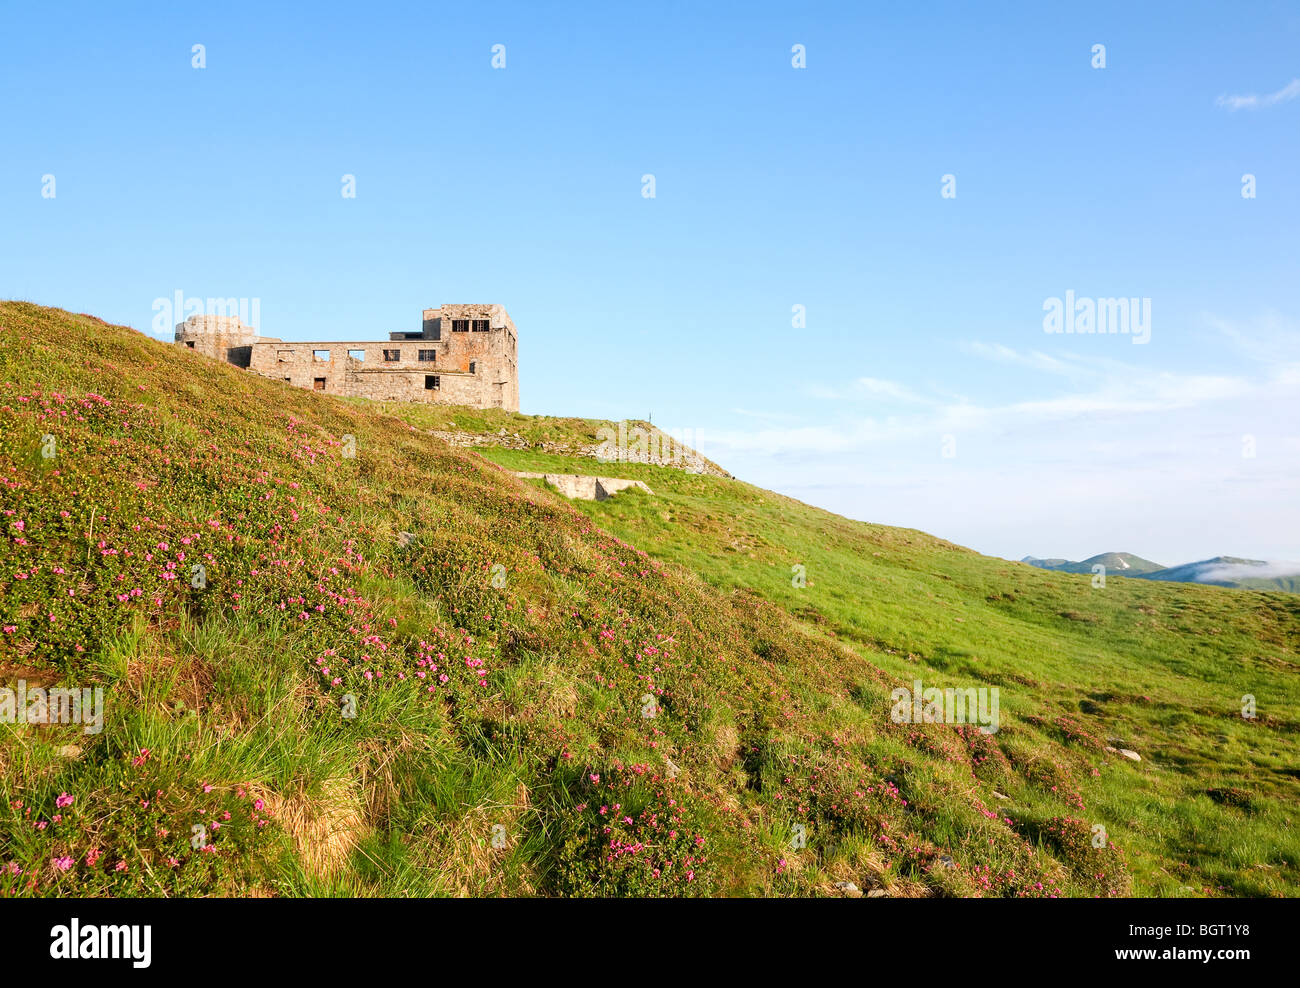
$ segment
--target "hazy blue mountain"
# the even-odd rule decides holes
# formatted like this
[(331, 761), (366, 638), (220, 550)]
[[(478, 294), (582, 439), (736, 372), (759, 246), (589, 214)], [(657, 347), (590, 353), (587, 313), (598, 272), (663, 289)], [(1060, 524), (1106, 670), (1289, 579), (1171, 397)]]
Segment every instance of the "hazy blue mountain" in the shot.
[(1300, 592), (1300, 564), (1272, 562), (1225, 556), (1221, 556), (1147, 573), (1133, 574), (1141, 578), (1175, 582), (1189, 582), (1240, 588)]
[(1169, 567), (1124, 552), (1108, 552), (1077, 562), (1057, 558), (1043, 559), (1026, 555), (1021, 561), (1040, 568), (1063, 572), (1089, 574), (1096, 564), (1104, 565), (1108, 576), (1118, 575), (1170, 582), (1196, 583), (1236, 588), (1300, 592), (1300, 564), (1247, 559), (1238, 557), (1223, 556)]
[(1076, 562), (1063, 559), (1043, 559), (1027, 556), (1022, 561), (1040, 568), (1073, 573), (1092, 573), (1094, 564), (1104, 565), (1108, 574), (1135, 576), (1165, 569), (1162, 565), (1132, 554), (1123, 552), (1107, 552)]

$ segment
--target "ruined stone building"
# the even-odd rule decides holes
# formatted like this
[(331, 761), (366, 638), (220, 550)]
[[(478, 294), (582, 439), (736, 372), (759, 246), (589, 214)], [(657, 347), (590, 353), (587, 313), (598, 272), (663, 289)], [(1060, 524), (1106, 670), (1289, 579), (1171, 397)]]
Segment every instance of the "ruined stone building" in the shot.
[(417, 401), (519, 411), (516, 328), (502, 305), (464, 304), (425, 309), (420, 331), (391, 333), (387, 342), (292, 342), (261, 336), (234, 316), (193, 316), (175, 327), (175, 344), (292, 385), (327, 393), (385, 400)]

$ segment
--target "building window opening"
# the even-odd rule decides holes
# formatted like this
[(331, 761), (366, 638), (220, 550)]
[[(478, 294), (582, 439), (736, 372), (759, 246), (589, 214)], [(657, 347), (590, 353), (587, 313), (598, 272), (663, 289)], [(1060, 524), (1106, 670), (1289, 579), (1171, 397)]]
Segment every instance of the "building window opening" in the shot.
[(400, 361), (400, 350), (396, 349), (385, 349), (383, 352), (385, 362), (395, 362)]
[(452, 328), (453, 332), (468, 332), (470, 328), (469, 320), (461, 319), (460, 320), (452, 319)]
[(316, 391), (324, 391), (326, 379), (322, 377), (318, 377), (313, 379), (313, 389)]
[(436, 362), (436, 351), (431, 349), (420, 349), (418, 352), (418, 360), (424, 362)]
[(490, 320), (472, 320), (472, 332), (486, 332), (490, 330)]
[(440, 390), (440, 379), (438, 375), (425, 375), (425, 390)]

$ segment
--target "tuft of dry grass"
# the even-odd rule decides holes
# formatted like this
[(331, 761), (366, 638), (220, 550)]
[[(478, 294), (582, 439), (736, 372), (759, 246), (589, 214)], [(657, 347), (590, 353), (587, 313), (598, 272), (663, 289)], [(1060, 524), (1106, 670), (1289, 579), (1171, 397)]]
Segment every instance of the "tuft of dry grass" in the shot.
[[(454, 882), (450, 890), (457, 897), (496, 895), (529, 895), (534, 891), (530, 882), (516, 875), (512, 884), (507, 883), (502, 861), (519, 842), (520, 819), (531, 810), (530, 794), (525, 784), (521, 782), (517, 786), (512, 804), (482, 804), (469, 809), (439, 843), (443, 854), (433, 865)], [(493, 839), (495, 833), (502, 833), (504, 846), (495, 847)]]
[(356, 783), (351, 778), (331, 778), (324, 782), (318, 795), (312, 796), (302, 789), (286, 794), (254, 788), (255, 793), (265, 801), (267, 814), (273, 819), (293, 838), (299, 859), (308, 873), (319, 878), (328, 878), (338, 874), (365, 833), (363, 810)]
[(709, 749), (714, 760), (723, 769), (730, 767), (735, 761), (739, 753), (740, 743), (739, 733), (732, 724), (722, 724), (714, 729), (710, 741)]

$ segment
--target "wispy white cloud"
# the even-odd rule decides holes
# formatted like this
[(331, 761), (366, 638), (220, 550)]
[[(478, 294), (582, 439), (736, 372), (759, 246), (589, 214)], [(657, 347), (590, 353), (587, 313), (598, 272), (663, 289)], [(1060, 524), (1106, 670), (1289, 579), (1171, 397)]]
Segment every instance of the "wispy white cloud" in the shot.
[[(1300, 538), (1295, 523), (1300, 474), (1300, 335), (1285, 317), (1232, 323), (1208, 316), (1206, 327), (1216, 331), (1218, 363), (1208, 367), (1150, 366), (1145, 352), (1126, 360), (1087, 352), (1026, 350), (980, 341), (959, 347), (969, 357), (958, 381), (857, 378), (825, 381), (816, 391), (828, 401), (796, 403), (786, 409), (795, 420), (752, 421), (753, 429), (701, 429), (701, 451), (747, 480), (857, 518), (929, 531), (997, 554), (1086, 557), (1104, 549), (1122, 549), (1171, 563), (1227, 554), (1279, 559), (1300, 559)], [(993, 377), (975, 361), (1000, 364), (1006, 371)], [(960, 382), (962, 393), (945, 386)]]
[(1287, 384), (1276, 377), (1286, 368), (1275, 368), (1268, 382), (1232, 375), (1150, 371), (1117, 361), (1104, 362), (1068, 356), (1060, 359), (1035, 351), (1024, 352), (999, 344), (973, 343), (962, 346), (965, 352), (1016, 367), (1047, 372), (1064, 388), (1063, 393), (1002, 403), (987, 403), (964, 398), (930, 398), (899, 382), (863, 377), (844, 386), (822, 385), (808, 389), (816, 397), (852, 404), (867, 398), (888, 406), (888, 414), (852, 418), (827, 425), (825, 418), (815, 425), (764, 428), (756, 431), (709, 431), (709, 437), (723, 456), (726, 451), (765, 451), (774, 455), (846, 453), (885, 443), (924, 440), (941, 435), (1015, 429), (1065, 420), (1165, 413), (1255, 395), (1270, 383)]
[(1210, 313), (1203, 314), (1202, 318), (1207, 325), (1229, 341), (1238, 352), (1254, 361), (1268, 365), (1291, 364), (1300, 364), (1300, 326), (1271, 310), (1246, 321), (1235, 321), (1223, 319)]
[(935, 400), (920, 394), (905, 385), (895, 381), (870, 377), (861, 377), (852, 381), (846, 386), (835, 386), (823, 384), (810, 385), (807, 389), (809, 396), (823, 400), (860, 401), (894, 401), (912, 404), (933, 404)]
[(971, 342), (959, 345), (962, 351), (981, 358), (1005, 364), (1021, 366), (1054, 374), (1070, 374), (1078, 367), (1037, 351), (1022, 352), (998, 343)]
[(1273, 579), (1300, 576), (1300, 562), (1273, 561), (1254, 563), (1220, 563), (1210, 564), (1200, 568), (1197, 573), (1198, 579), (1204, 581), (1237, 581), (1247, 579)]
[(1153, 374), (1137, 374), (1123, 378), (1113, 378), (1095, 391), (1063, 395), (1044, 400), (1020, 402), (990, 410), (1001, 416), (1022, 417), (1041, 420), (1103, 414), (1135, 414), (1183, 409), (1209, 402), (1248, 396), (1256, 386), (1244, 378), (1210, 375), (1162, 372)]
[(749, 409), (741, 407), (735, 407), (731, 409), (732, 414), (748, 418), (754, 418), (769, 421), (783, 421), (788, 422), (797, 420), (797, 416), (786, 413)]
[(1237, 95), (1222, 95), (1216, 100), (1216, 105), (1225, 107), (1234, 112), (1241, 109), (1258, 109), (1290, 101), (1300, 96), (1300, 78), (1295, 78), (1282, 88), (1275, 92), (1261, 95), (1257, 94)]
[(924, 431), (918, 423), (904, 423), (893, 419), (881, 421), (868, 418), (840, 424), (826, 424), (778, 428), (774, 427), (750, 431), (715, 429), (702, 430), (700, 435), (701, 451), (708, 455), (723, 455), (741, 453), (754, 453), (779, 457), (795, 455), (844, 455), (859, 451), (872, 445), (906, 438)]
[(932, 400), (917, 393), (898, 382), (868, 377), (860, 377), (853, 382), (853, 389), (858, 394), (873, 398), (889, 399), (916, 404), (932, 404)]

